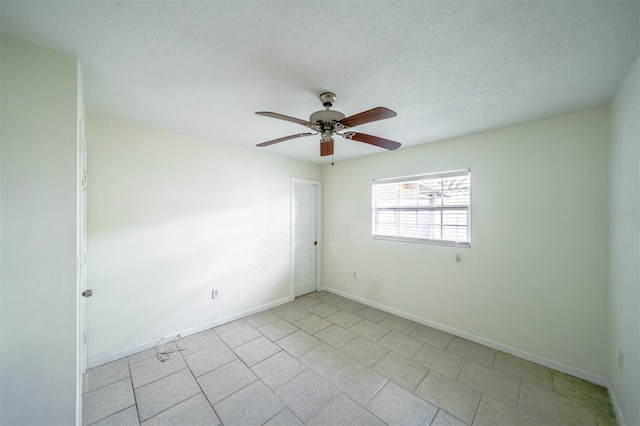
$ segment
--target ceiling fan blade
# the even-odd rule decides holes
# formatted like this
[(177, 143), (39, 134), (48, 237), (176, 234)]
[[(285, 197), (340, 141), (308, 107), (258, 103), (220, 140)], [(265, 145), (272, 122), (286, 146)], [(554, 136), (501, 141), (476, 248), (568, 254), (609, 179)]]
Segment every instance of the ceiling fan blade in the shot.
[(342, 125), (348, 128), (367, 123), (384, 119), (395, 117), (398, 115), (395, 112), (389, 109), (382, 107), (377, 107), (345, 118), (339, 121)]
[(313, 133), (298, 133), (300, 134), (296, 134), (279, 138), (265, 142), (255, 145), (258, 147), (264, 147), (281, 142), (292, 139), (296, 138), (310, 136), (315, 134)]
[(390, 150), (394, 150), (400, 147), (401, 145), (400, 143), (390, 140), (366, 134), (360, 133), (350, 132), (343, 135), (345, 138), (357, 141), (366, 143), (380, 147)]
[(304, 120), (293, 117), (287, 116), (282, 114), (271, 112), (262, 111), (255, 114), (264, 116), (283, 120), (295, 123), (300, 124), (307, 127), (311, 127), (315, 125), (314, 123)]
[(324, 156), (333, 155), (334, 151), (334, 140), (332, 139), (328, 139), (330, 140), (321, 141), (320, 146), (321, 156)]

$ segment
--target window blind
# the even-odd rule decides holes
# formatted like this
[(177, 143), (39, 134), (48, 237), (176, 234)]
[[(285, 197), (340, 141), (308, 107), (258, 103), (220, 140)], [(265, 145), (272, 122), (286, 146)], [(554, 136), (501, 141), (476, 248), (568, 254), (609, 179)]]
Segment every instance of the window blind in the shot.
[(462, 170), (416, 176), (387, 179), (374, 180), (372, 186), (372, 228), (373, 238), (413, 242), (450, 245), (470, 247), (470, 170)]

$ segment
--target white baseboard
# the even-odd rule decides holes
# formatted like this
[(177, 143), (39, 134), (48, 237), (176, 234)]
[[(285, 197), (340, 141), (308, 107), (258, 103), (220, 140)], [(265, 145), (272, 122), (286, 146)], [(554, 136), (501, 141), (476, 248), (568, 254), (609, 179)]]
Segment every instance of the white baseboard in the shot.
[(323, 285), (322, 289), (341, 296), (398, 316), (448, 333), (492, 348), (527, 360), (533, 362), (605, 387), (610, 385), (608, 378), (559, 362), (534, 354), (488, 339), (439, 323), (422, 318), (415, 315), (398, 310), (385, 305), (352, 295), (336, 289)]
[(181, 331), (169, 333), (166, 335), (153, 340), (142, 343), (110, 354), (92, 359), (87, 361), (87, 368), (93, 368), (137, 353), (155, 347), (160, 339), (164, 338), (170, 340), (178, 335), (182, 338), (242, 318), (280, 305), (294, 300), (294, 297), (287, 297), (263, 305), (222, 318)]

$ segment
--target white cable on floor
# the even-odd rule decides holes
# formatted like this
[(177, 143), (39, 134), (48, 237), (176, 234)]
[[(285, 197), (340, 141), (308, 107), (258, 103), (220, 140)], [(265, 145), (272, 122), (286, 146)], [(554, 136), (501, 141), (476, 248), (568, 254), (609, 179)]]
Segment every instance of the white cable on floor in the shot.
[[(176, 341), (181, 338), (179, 334), (167, 343), (162, 341), (166, 338), (162, 337), (153, 348), (156, 348), (157, 355), (156, 355), (160, 362), (164, 362), (171, 359), (176, 355), (179, 350)], [(164, 348), (165, 344), (170, 344), (173, 343), (175, 347), (173, 352), (165, 352)], [(162, 342), (163, 342), (158, 351), (157, 346)]]

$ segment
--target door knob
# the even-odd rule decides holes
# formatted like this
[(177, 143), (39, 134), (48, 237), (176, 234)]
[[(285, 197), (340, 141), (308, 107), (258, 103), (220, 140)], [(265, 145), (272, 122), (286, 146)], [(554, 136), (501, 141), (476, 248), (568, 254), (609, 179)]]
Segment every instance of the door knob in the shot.
[(82, 296), (87, 297), (91, 297), (93, 293), (93, 291), (89, 289), (90, 290), (86, 290), (82, 292)]

